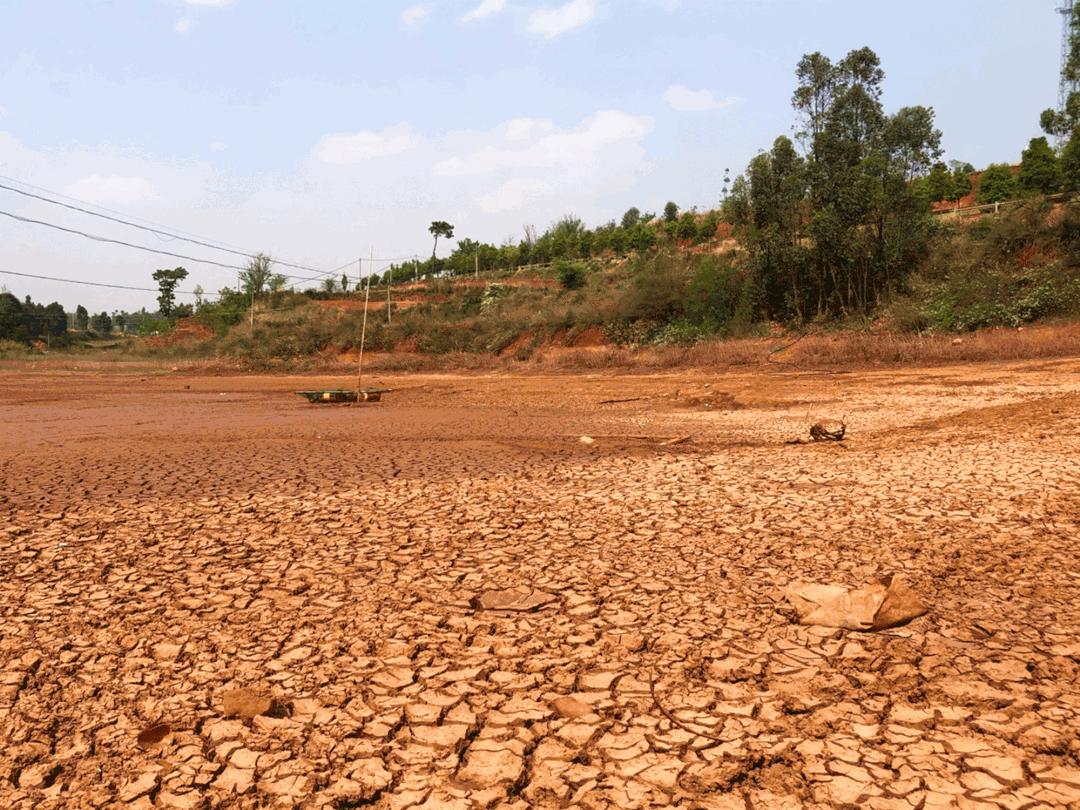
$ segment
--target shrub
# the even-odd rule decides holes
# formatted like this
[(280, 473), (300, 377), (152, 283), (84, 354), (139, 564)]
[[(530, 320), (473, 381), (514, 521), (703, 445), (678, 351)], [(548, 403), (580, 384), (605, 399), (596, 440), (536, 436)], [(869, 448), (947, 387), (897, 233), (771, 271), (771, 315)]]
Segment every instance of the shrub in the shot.
[(707, 256), (698, 261), (686, 292), (685, 311), (688, 319), (699, 326), (705, 326), (714, 331), (727, 331), (734, 319), (742, 293), (742, 280), (730, 262), (715, 256)]
[(685, 258), (669, 251), (633, 262), (631, 266), (632, 278), (630, 286), (624, 295), (620, 308), (625, 319), (630, 321), (643, 320), (663, 323), (683, 317), (689, 271)]
[(11, 359), (23, 356), (29, 352), (29, 348), (27, 344), (8, 339), (0, 339), (0, 358)]
[(567, 290), (574, 290), (583, 287), (585, 283), (585, 270), (580, 264), (567, 262), (561, 262), (555, 266), (555, 271), (563, 288)]

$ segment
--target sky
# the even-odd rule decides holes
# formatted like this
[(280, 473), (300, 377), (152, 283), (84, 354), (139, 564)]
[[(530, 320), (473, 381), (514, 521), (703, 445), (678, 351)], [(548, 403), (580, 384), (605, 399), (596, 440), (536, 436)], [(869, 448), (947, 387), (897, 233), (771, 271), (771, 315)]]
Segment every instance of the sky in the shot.
[[(802, 54), (818, 50), (834, 59), (865, 45), (878, 52), (885, 74), (886, 110), (916, 103), (934, 107), (947, 158), (974, 163), (1015, 162), (1030, 138), (1039, 136), (1038, 113), (1056, 102), (1061, 22), (1054, 0), (911, 0), (902, 4), (846, 0), (323, 0), (5, 0), (0, 3), (0, 184), (42, 188), (88, 205), (323, 271), (373, 255), (378, 270), (391, 258), (431, 255), (430, 221), (449, 220), (457, 236), (501, 243), (572, 212), (591, 226), (619, 218), (630, 205), (656, 212), (670, 199), (684, 208), (717, 206), (725, 168), (734, 176), (779, 134), (792, 134), (794, 67)], [(136, 251), (0, 216), (0, 270), (151, 288), (154, 269), (182, 265), (192, 274), (183, 286), (215, 291), (235, 282), (235, 270)], [(0, 189), (0, 211), (223, 264), (244, 263), (241, 257), (122, 226)], [(105, 289), (0, 275), (0, 284), (16, 295), (99, 311), (156, 307), (153, 293)]]

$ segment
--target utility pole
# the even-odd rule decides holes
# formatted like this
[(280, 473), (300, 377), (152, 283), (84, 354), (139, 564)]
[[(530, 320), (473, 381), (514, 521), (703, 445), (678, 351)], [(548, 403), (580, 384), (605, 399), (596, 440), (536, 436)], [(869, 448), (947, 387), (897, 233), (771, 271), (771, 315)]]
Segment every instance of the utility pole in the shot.
[(254, 286), (251, 292), (250, 317), (250, 329), (253, 333), (254, 325), (254, 302), (255, 298), (254, 291)]
[(393, 264), (391, 263), (389, 268), (387, 271), (387, 277), (386, 281), (387, 287), (387, 305), (386, 307), (387, 321), (388, 326), (391, 322), (391, 294), (392, 272)]
[(364, 309), (362, 321), (362, 330), (360, 347), (358, 365), (357, 388), (357, 401), (360, 401), (364, 347), (366, 335), (366, 325), (368, 305), (370, 293), (370, 285), (371, 277), (370, 268), (373, 267), (373, 246), (370, 255), (369, 273), (365, 287), (365, 294)]
[(474, 278), (478, 278), (478, 257), (479, 259), (478, 252), (474, 254)]

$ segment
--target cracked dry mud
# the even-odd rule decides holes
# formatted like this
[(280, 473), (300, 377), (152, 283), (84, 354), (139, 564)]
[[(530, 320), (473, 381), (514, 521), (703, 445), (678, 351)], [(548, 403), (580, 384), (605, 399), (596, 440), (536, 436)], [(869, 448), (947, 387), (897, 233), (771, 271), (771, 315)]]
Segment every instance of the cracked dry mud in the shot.
[[(0, 377), (0, 563), (0, 806), (7, 808), (501, 807), (874, 808), (1080, 807), (1080, 531), (1080, 361), (828, 375), (740, 373), (553, 377), (405, 376), (378, 380), (398, 389), (377, 407), (311, 407), (290, 391), (343, 380), (197, 377), (173, 374), (9, 372)], [(872, 634), (799, 626), (782, 592), (795, 579), (858, 587), (885, 573), (901, 573), (932, 610), (904, 627)], [(818, 418), (847, 415), (846, 445), (785, 445)], [(648, 398), (600, 406), (601, 399)]]

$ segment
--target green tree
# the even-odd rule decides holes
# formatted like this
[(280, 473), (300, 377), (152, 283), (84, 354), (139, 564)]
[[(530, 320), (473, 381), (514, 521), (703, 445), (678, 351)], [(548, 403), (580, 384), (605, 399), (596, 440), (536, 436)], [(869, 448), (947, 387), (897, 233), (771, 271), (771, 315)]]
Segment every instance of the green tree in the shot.
[(935, 202), (952, 198), (953, 186), (953, 177), (944, 163), (939, 162), (934, 164), (927, 176), (927, 193), (930, 201)]
[(1080, 135), (1074, 134), (1067, 142), (1062, 151), (1060, 159), (1060, 166), (1063, 184), (1066, 190), (1071, 191), (1080, 190)]
[(175, 291), (177, 284), (188, 276), (188, 271), (182, 267), (171, 269), (160, 269), (154, 272), (152, 276), (153, 280), (157, 282), (159, 291), (158, 299), (159, 311), (162, 316), (170, 317), (175, 304)]
[(663, 211), (663, 217), (665, 222), (669, 223), (673, 223), (677, 220), (679, 213), (679, 207), (674, 201), (670, 201), (665, 204)]
[[(44, 307), (37, 305), (34, 314), (37, 322), (34, 326), (31, 333), (37, 337), (43, 337), (51, 347), (56, 339), (66, 339), (68, 317), (62, 305), (57, 302), (53, 302)], [(29, 296), (26, 301), (29, 303)]]
[(1050, 194), (1059, 190), (1061, 185), (1061, 172), (1058, 159), (1045, 137), (1032, 138), (1028, 147), (1022, 153), (1019, 175), (1019, 184), (1025, 191), (1035, 194)]
[(835, 63), (819, 53), (805, 55), (796, 68), (797, 87), (792, 100), (800, 122), (797, 135), (806, 150), (808, 187), (805, 243), (810, 252), (810, 268), (805, 280), (812, 291), (818, 315), (867, 311), (909, 271), (928, 244), (930, 230), (929, 211), (914, 197), (911, 180), (927, 171), (941, 155), (941, 133), (935, 128), (933, 109), (919, 106), (905, 107), (887, 116), (880, 101), (884, 76), (876, 53), (861, 47)]
[(636, 207), (630, 207), (624, 214), (621, 220), (621, 227), (624, 229), (630, 229), (637, 225), (641, 220), (641, 211)]
[(6, 291), (0, 291), (0, 339), (18, 341), (25, 341), (29, 337), (24, 324), (24, 307), (17, 297)]
[(1011, 168), (1008, 164), (991, 164), (980, 174), (977, 198), (979, 203), (986, 204), (1004, 201), (1016, 198), (1018, 194), (1017, 184)]
[(952, 171), (951, 177), (952, 181), (951, 193), (948, 199), (957, 202), (962, 198), (971, 193), (973, 187), (972, 176), (975, 170), (971, 164), (957, 161), (952, 161), (950, 164)]
[(256, 253), (250, 260), (240, 274), (240, 281), (242, 289), (249, 298), (262, 295), (266, 290), (273, 273), (271, 268), (273, 260), (267, 255), (263, 253)]
[(112, 319), (106, 312), (102, 312), (92, 317), (91, 322), (91, 326), (94, 332), (100, 335), (109, 335), (112, 330)]
[(771, 150), (758, 155), (752, 160), (748, 169), (749, 181), (737, 178), (732, 187), (731, 208), (750, 252), (752, 273), (761, 298), (757, 303), (768, 317), (803, 320), (809, 301), (806, 280), (806, 254), (800, 243), (803, 225), (804, 200), (808, 189), (807, 162), (797, 153), (791, 140), (783, 135), (775, 140)]
[(114, 312), (113, 318), (113, 322), (117, 330), (119, 330), (122, 334), (126, 334), (125, 329), (127, 322), (126, 315), (122, 312)]
[(679, 239), (688, 240), (693, 240), (697, 237), (698, 231), (696, 214), (692, 211), (685, 211), (678, 219), (676, 225), (676, 235)]
[(75, 314), (75, 325), (77, 330), (85, 332), (87, 330), (89, 323), (89, 314), (85, 307), (80, 304), (77, 306)]
[[(1045, 109), (1040, 116), (1040, 125), (1047, 134), (1063, 138), (1073, 138), (1080, 127), (1080, 92), (1072, 92), (1065, 100), (1064, 106), (1061, 110)], [(1068, 55), (1061, 71), (1061, 78), (1074, 87), (1080, 79), (1080, 5), (1076, 5), (1069, 20)]]
[(432, 261), (436, 259), (437, 244), (440, 237), (451, 239), (453, 238), (454, 228), (451, 224), (445, 221), (433, 221), (429, 227), (429, 233), (434, 237)]

